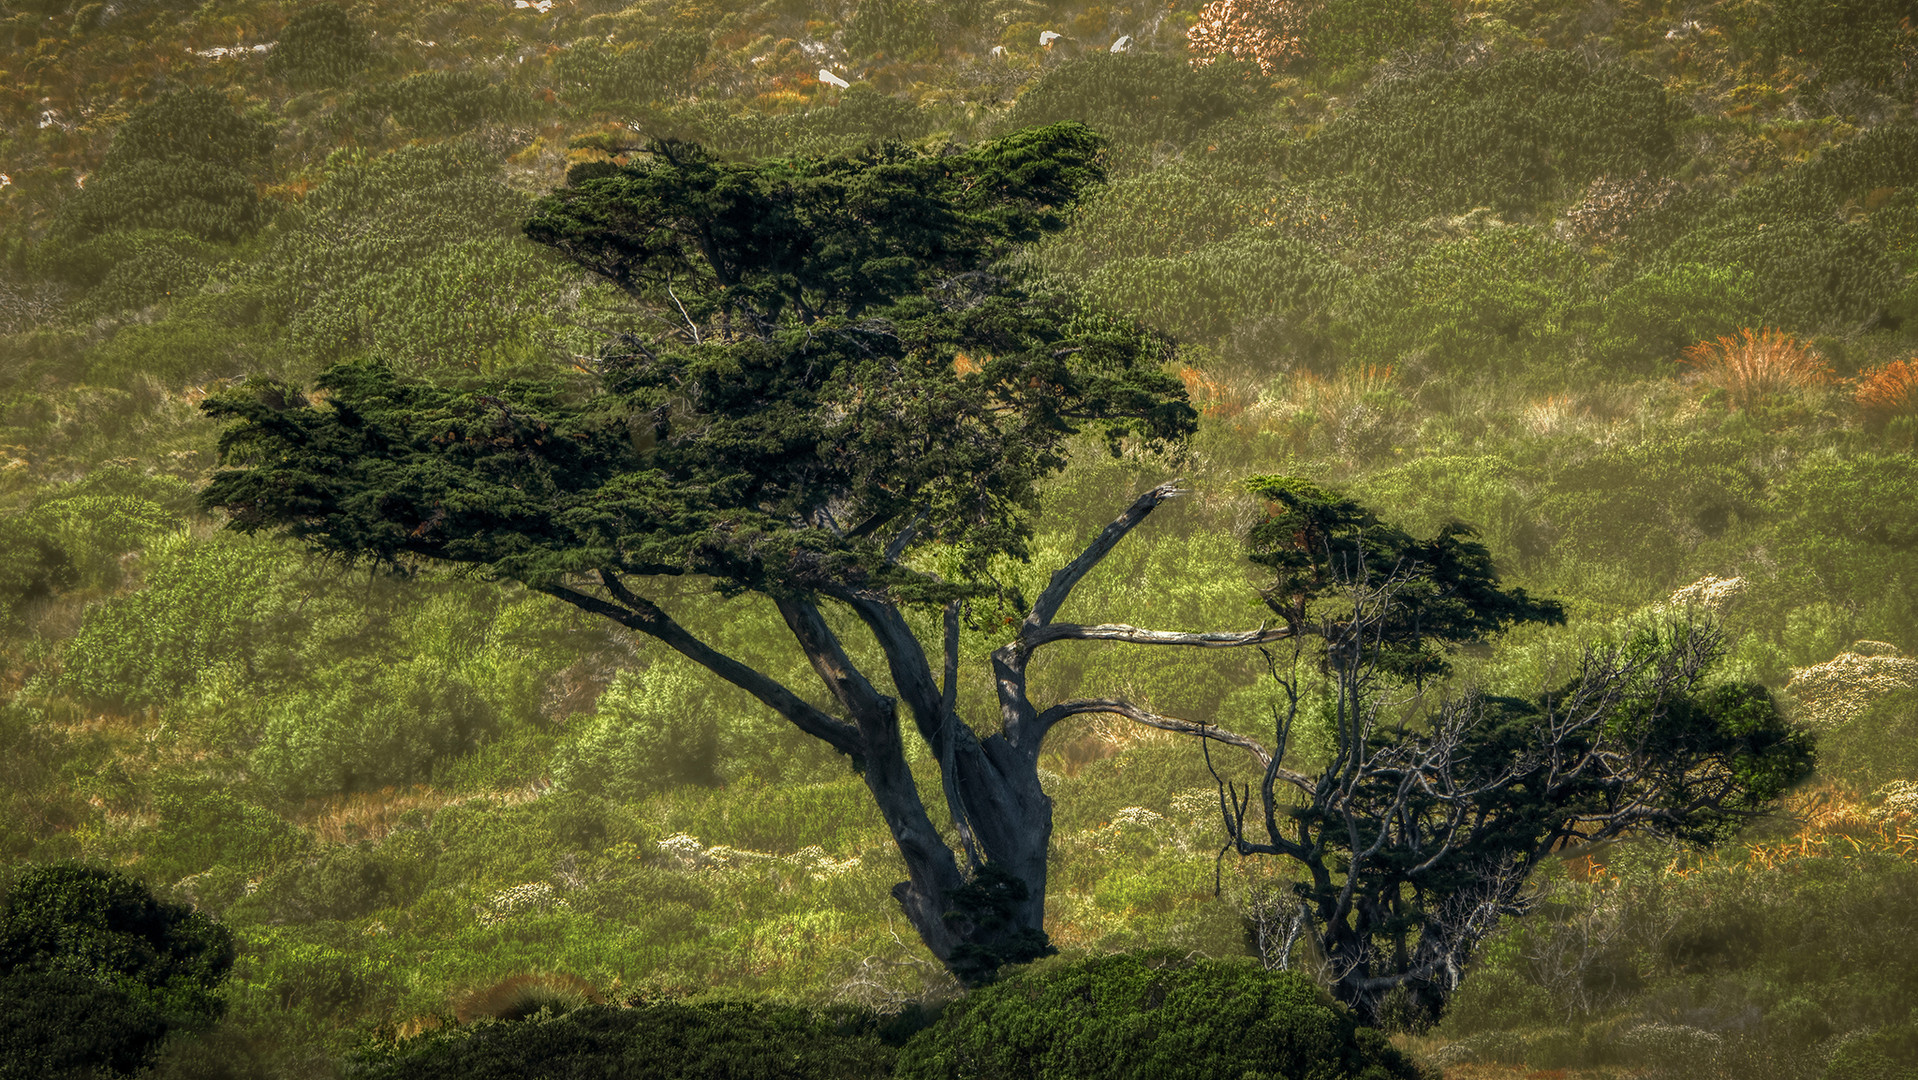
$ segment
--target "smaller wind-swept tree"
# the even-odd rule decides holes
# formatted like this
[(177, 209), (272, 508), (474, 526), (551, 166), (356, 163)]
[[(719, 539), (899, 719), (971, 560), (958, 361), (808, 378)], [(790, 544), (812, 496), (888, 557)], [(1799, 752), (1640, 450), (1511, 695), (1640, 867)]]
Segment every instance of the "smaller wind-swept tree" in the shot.
[[(1425, 541), (1385, 524), (1357, 504), (1302, 481), (1262, 476), (1252, 489), (1272, 502), (1270, 514), (1252, 533), (1253, 559), (1275, 573), (1263, 595), (1288, 632), (1282, 652), (1266, 651), (1279, 698), (1271, 744), (1209, 726), (1192, 733), (1249, 751), (1262, 769), (1256, 785), (1219, 780), (1228, 851), (1290, 858), (1305, 874), (1267, 919), (1280, 929), (1267, 961), (1287, 964), (1314, 954), (1335, 993), (1371, 1023), (1422, 1024), (1439, 1014), (1476, 947), (1501, 917), (1526, 910), (1525, 884), (1544, 859), (1565, 847), (1639, 834), (1709, 845), (1748, 821), (1812, 767), (1810, 737), (1788, 726), (1763, 686), (1706, 681), (1724, 639), (1711, 623), (1683, 612), (1586, 650), (1566, 683), (1529, 699), (1473, 692), (1431, 700), (1427, 684), (1448, 672), (1447, 650), (1522, 623), (1563, 622), (1559, 606), (1500, 586), (1486, 549), (1455, 523)], [(1329, 727), (1329, 757), (1315, 774), (1293, 768), (1295, 731), (1303, 718)]]

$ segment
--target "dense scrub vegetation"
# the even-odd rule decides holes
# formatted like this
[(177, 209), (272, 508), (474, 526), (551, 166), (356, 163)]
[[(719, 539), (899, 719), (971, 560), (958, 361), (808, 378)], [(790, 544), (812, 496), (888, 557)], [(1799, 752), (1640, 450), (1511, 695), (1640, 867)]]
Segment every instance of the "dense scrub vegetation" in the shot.
[[(1484, 1076), (1501, 1066), (1849, 1080), (1916, 1070), (1918, 804), (1918, 140), (1912, 11), (1890, 0), (1587, 4), (1533, 0), (1174, 3), (586, 0), (473, 6), (6, 2), (0, 106), (0, 852), (16, 881), (63, 859), (113, 865), (230, 929), (236, 950), (220, 1019), (166, 1022), (120, 984), (66, 986), (138, 1048), (164, 1035), (154, 1076), (454, 1075), (473, 1054), (539, 1055), (542, 1037), (624, 1054), (668, 1012), (691, 1039), (728, 1008), (754, 1013), (740, 1038), (806, 1033), (828, 1076), (915, 1060), (910, 1028), (957, 989), (897, 922), (888, 888), (902, 873), (883, 824), (844, 761), (685, 661), (533, 593), (431, 571), (396, 579), (225, 531), (195, 498), (217, 461), (200, 401), (252, 375), (303, 385), (330, 362), (359, 359), (446, 385), (592, 369), (607, 338), (639, 328), (627, 302), (520, 233), (537, 196), (613, 169), (651, 135), (698, 140), (730, 160), (906, 139), (929, 149), (1068, 118), (1106, 133), (1108, 184), (1024, 261), (1031, 274), (1170, 335), (1200, 429), (1176, 456), (1084, 446), (1045, 491), (1030, 562), (992, 568), (1026, 596), (1136, 494), (1176, 474), (1190, 487), (1083, 583), (1068, 613), (1078, 621), (1202, 627), (1260, 618), (1243, 536), (1264, 508), (1240, 483), (1254, 473), (1310, 476), (1425, 536), (1453, 518), (1475, 524), (1507, 582), (1564, 602), (1567, 624), (1516, 629), (1491, 655), (1459, 655), (1452, 683), (1523, 697), (1559, 682), (1581, 646), (1676, 604), (1713, 612), (1727, 637), (1722, 680), (1766, 685), (1819, 743), (1818, 772), (1777, 819), (1700, 854), (1632, 840), (1553, 859), (1533, 911), (1493, 935), (1437, 1028), (1406, 1009), (1396, 1041), (1433, 1065)], [(1056, 988), (1083, 958), (1150, 949), (1275, 960), (1289, 884), (1280, 865), (1213, 860), (1223, 839), (1212, 778), (1191, 744), (1116, 721), (1082, 719), (1055, 731), (1042, 764), (1055, 811), (1047, 932), (1066, 956), (1030, 979)], [(1034, 668), (1034, 689), (1058, 697), (1123, 688), (1159, 712), (1260, 731), (1276, 694), (1260, 658), (1080, 646)], [(770, 603), (727, 601), (690, 582), (671, 600), (689, 626), (794, 686), (810, 684)], [(1186, 28), (1276, 19), (1263, 51), (1192, 66)], [(966, 696), (988, 699), (986, 654), (1009, 633), (981, 614), (961, 635)], [(946, 1014), (955, 1038), (1000, 1039), (984, 993)], [(1309, 709), (1294, 746), (1323, 756), (1333, 739)], [(907, 739), (924, 790), (938, 787), (924, 744)], [(1249, 967), (1190, 967), (1251, 985)]]

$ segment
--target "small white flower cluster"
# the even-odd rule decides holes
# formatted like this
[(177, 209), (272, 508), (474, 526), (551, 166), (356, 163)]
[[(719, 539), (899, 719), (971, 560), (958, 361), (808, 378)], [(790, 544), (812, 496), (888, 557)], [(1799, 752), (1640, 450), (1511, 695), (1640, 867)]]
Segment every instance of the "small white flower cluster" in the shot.
[(1879, 804), (1871, 811), (1872, 820), (1891, 821), (1906, 817), (1918, 818), (1918, 781), (1908, 780), (1899, 780), (1886, 785), (1872, 793), (1872, 799)]
[(271, 49), (272, 43), (250, 46), (217, 47), (201, 50), (194, 50), (189, 47), (188, 51), (201, 58), (214, 59), (236, 58), (267, 53)]
[(1674, 607), (1694, 607), (1703, 608), (1715, 613), (1723, 613), (1746, 591), (1747, 583), (1743, 577), (1721, 578), (1714, 576), (1707, 576), (1674, 592), (1667, 600), (1668, 605)]
[(682, 832), (656, 842), (660, 850), (690, 868), (735, 869), (761, 868), (796, 869), (818, 878), (835, 877), (862, 866), (862, 859), (857, 854), (842, 860), (834, 858), (818, 845), (812, 845), (790, 855), (780, 855), (721, 845), (705, 846), (695, 837)]
[(657, 846), (662, 852), (688, 863), (698, 863), (706, 850), (697, 838), (685, 833), (679, 833), (657, 841)]
[(1652, 1060), (1674, 1060), (1681, 1056), (1701, 1062), (1711, 1060), (1722, 1050), (1724, 1040), (1720, 1034), (1691, 1026), (1656, 1022), (1650, 1022), (1633, 1027), (1620, 1036), (1618, 1042), (1621, 1047)]
[(1160, 814), (1144, 807), (1133, 806), (1120, 809), (1113, 816), (1111, 824), (1114, 828), (1138, 828), (1153, 830), (1164, 825), (1166, 819)]
[(1896, 647), (1883, 642), (1859, 641), (1849, 650), (1822, 664), (1794, 669), (1786, 691), (1798, 702), (1800, 720), (1812, 728), (1827, 729), (1841, 726), (1857, 718), (1879, 698), (1897, 691), (1918, 688), (1918, 659), (1900, 656)]
[(1202, 789), (1193, 789), (1174, 796), (1170, 804), (1170, 809), (1181, 818), (1197, 822), (1208, 822), (1217, 817), (1220, 811), (1220, 800), (1216, 790)]
[(566, 909), (570, 907), (569, 901), (559, 897), (551, 882), (529, 882), (507, 888), (491, 897), (486, 908), (479, 913), (480, 925), (497, 925), (518, 914)]

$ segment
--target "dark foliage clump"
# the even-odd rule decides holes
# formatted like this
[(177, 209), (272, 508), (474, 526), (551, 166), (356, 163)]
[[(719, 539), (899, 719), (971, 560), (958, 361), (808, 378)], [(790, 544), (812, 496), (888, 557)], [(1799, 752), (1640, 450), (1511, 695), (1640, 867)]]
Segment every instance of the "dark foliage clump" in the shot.
[(1419, 1080), (1422, 1071), (1302, 975), (1267, 971), (1250, 962), (1119, 955), (1069, 963), (1051, 962), (1028, 968), (951, 1006), (934, 1026), (916, 1036), (903, 1051), (898, 1076), (910, 1080), (1141, 1080), (1163, 1077), (1225, 1077), (1273, 1080)]
[(30, 869), (19, 878), (0, 909), (0, 1077), (91, 1077), (99, 1067), (127, 1072), (146, 1063), (170, 1030), (206, 1026), (225, 1012), (218, 991), (233, 963), (234, 951), (229, 931), (187, 907), (160, 903), (134, 878), (103, 868), (66, 863)]

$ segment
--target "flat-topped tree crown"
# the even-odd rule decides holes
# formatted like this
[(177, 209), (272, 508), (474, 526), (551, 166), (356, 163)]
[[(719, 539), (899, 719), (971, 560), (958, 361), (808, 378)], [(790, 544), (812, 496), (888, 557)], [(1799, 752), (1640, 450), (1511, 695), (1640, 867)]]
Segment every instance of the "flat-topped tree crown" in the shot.
[[(1024, 287), (1003, 260), (1021, 244), (1062, 227), (1075, 200), (1100, 177), (1098, 136), (1065, 123), (938, 155), (888, 145), (852, 155), (738, 163), (662, 142), (632, 165), (580, 173), (580, 183), (543, 199), (526, 230), (631, 295), (656, 332), (623, 336), (598, 357), (596, 388), (557, 377), (471, 387), (438, 383), (371, 363), (340, 363), (318, 379), (324, 398), (261, 383), (209, 399), (227, 465), (203, 494), (242, 530), (276, 530), (351, 559), (452, 561), (512, 579), (662, 642), (855, 761), (908, 869), (893, 894), (931, 951), (968, 982), (1050, 951), (1043, 928), (1051, 802), (1038, 778), (1044, 732), (1071, 715), (1131, 707), (1101, 699), (1037, 709), (1026, 697), (1025, 664), (1047, 642), (1100, 639), (1217, 649), (1273, 640), (1269, 633), (1199, 634), (1056, 622), (1071, 587), (1177, 489), (1166, 483), (1141, 496), (1052, 580), (993, 664), (1002, 730), (977, 733), (957, 715), (961, 598), (989, 590), (988, 560), (1025, 556), (1039, 480), (1065, 466), (1068, 440), (1084, 432), (1151, 445), (1183, 438), (1195, 424), (1164, 339), (1063, 296)], [(827, 693), (813, 700), (707, 643), (646, 594), (648, 578), (708, 574), (723, 593), (758, 592), (770, 600)], [(905, 753), (902, 712), (937, 759), (950, 832), (930, 818)], [(848, 611), (884, 654), (889, 687), (861, 672), (823, 609)], [(935, 670), (902, 605), (944, 601), (942, 663)], [(938, 545), (943, 578), (912, 570), (906, 556), (915, 545)]]
[(1274, 574), (1261, 593), (1268, 607), (1297, 635), (1327, 609), (1343, 618), (1349, 611), (1346, 593), (1356, 579), (1401, 576), (1391, 604), (1372, 631), (1377, 637), (1373, 660), (1397, 677), (1419, 680), (1448, 673), (1447, 649), (1460, 644), (1484, 641), (1520, 623), (1564, 624), (1563, 608), (1555, 600), (1531, 598), (1523, 588), (1502, 587), (1489, 552), (1469, 525), (1450, 521), (1424, 540), (1385, 522), (1359, 503), (1299, 478), (1273, 475), (1250, 478), (1248, 490), (1268, 500), (1268, 514), (1249, 533), (1249, 558)]
[(993, 269), (1018, 243), (1062, 226), (1071, 203), (1100, 176), (1098, 136), (1065, 123), (940, 156), (887, 145), (852, 156), (730, 163), (683, 144), (657, 143), (638, 162), (542, 199), (525, 230), (631, 294), (665, 329), (649, 338), (627, 337), (600, 357), (601, 389), (583, 400), (553, 381), (453, 388), (367, 363), (336, 365), (319, 378), (323, 406), (284, 389), (223, 395), (207, 403), (208, 414), (231, 421), (222, 451), (243, 469), (220, 473), (205, 495), (244, 528), (280, 528), (333, 553), (387, 560), (418, 557), (481, 565), (497, 575), (538, 583), (577, 571), (712, 575), (730, 588), (933, 587), (898, 568), (909, 545), (945, 543), (974, 569), (996, 554), (1024, 555), (1036, 482), (1063, 466), (1065, 440), (1091, 425), (1109, 438), (1179, 439), (1195, 421), (1177, 381), (1163, 371), (1171, 347), (1160, 338), (1059, 296), (1031, 294)]

